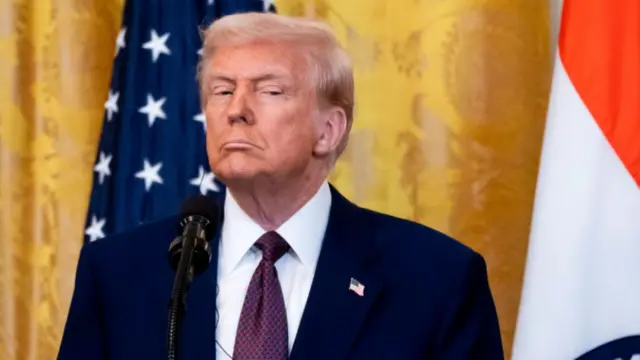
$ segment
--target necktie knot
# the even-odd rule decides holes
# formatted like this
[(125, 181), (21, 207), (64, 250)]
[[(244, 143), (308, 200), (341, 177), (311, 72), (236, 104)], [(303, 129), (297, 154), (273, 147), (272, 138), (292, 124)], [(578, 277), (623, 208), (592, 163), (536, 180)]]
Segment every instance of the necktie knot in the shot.
[(262, 252), (264, 260), (270, 263), (275, 263), (289, 250), (290, 246), (277, 232), (273, 231), (269, 231), (264, 234), (257, 240), (255, 244)]

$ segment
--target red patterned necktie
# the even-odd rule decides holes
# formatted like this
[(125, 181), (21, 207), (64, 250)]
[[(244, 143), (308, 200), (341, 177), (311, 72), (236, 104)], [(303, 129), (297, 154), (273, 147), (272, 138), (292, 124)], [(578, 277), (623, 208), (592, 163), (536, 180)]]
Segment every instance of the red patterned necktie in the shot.
[(289, 245), (278, 233), (271, 231), (261, 236), (255, 244), (262, 252), (262, 258), (252, 277), (245, 297), (236, 335), (233, 357), (234, 360), (286, 360), (288, 356), (288, 330), (286, 312), (283, 295), (274, 264), (279, 259), (288, 251)]

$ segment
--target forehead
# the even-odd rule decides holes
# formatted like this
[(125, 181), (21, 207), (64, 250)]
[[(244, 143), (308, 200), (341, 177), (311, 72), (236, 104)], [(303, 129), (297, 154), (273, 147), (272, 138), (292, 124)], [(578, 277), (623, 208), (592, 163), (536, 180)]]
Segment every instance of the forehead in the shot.
[(262, 77), (266, 75), (272, 75), (299, 80), (306, 77), (299, 76), (305, 74), (307, 69), (306, 61), (301, 51), (290, 45), (283, 44), (261, 43), (251, 43), (249, 44), (230, 46), (223, 46), (218, 48), (209, 62), (208, 67), (208, 73), (214, 76), (218, 75), (235, 78), (253, 78)]

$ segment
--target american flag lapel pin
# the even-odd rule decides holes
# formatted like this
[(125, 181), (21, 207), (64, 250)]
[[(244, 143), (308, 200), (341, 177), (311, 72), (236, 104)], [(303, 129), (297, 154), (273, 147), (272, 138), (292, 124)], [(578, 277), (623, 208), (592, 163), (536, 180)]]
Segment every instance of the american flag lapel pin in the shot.
[(351, 278), (350, 281), (349, 290), (354, 292), (355, 293), (360, 296), (364, 296), (364, 292), (365, 286), (362, 284), (357, 280), (353, 278)]

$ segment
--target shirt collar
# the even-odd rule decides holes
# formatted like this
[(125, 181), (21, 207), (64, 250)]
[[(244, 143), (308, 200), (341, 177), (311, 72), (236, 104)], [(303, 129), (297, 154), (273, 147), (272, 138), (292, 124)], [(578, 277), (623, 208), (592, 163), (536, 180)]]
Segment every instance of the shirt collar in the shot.
[[(328, 221), (331, 204), (331, 192), (326, 180), (311, 199), (289, 219), (276, 230), (288, 243), (298, 259), (302, 264), (313, 272), (316, 266)], [(221, 256), (220, 272), (222, 276), (228, 275), (238, 264), (245, 255), (249, 251), (260, 236), (266, 231), (245, 213), (233, 197), (231, 192), (227, 191), (224, 207), (224, 221), (222, 229), (220, 250)]]

